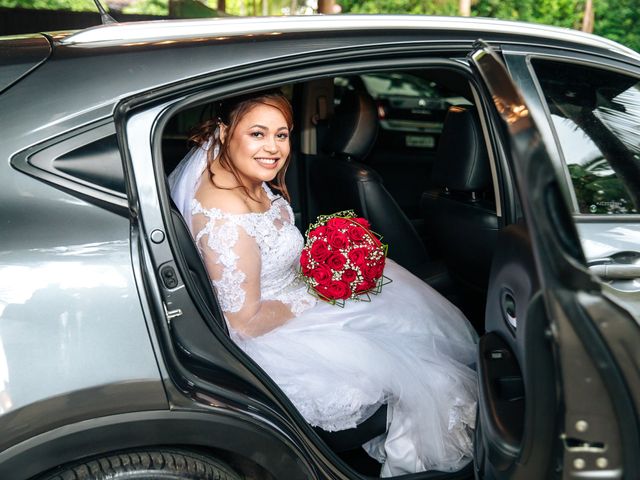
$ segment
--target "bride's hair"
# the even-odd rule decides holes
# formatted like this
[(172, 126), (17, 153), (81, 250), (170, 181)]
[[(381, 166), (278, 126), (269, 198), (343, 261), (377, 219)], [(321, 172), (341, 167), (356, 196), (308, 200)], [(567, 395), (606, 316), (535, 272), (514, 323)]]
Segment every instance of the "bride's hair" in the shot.
[[(284, 117), (290, 132), (293, 127), (293, 114), (291, 105), (287, 98), (279, 91), (269, 91), (249, 94), (231, 98), (218, 103), (216, 107), (217, 118), (205, 122), (195, 129), (189, 140), (198, 145), (204, 145), (210, 138), (214, 138), (214, 144), (218, 144), (220, 150), (218, 155), (220, 166), (232, 173), (234, 177), (247, 196), (255, 200), (241, 180), (237, 170), (230, 158), (228, 151), (229, 141), (222, 144), (216, 136), (216, 130), (221, 122), (227, 126), (227, 139), (232, 138), (240, 119), (254, 107), (261, 104), (276, 108)], [(290, 152), (283, 166), (269, 185), (276, 190), (289, 202), (290, 199), (285, 182), (285, 175), (291, 159)], [(208, 167), (215, 159), (213, 145), (208, 151)], [(212, 172), (211, 178), (215, 185)]]

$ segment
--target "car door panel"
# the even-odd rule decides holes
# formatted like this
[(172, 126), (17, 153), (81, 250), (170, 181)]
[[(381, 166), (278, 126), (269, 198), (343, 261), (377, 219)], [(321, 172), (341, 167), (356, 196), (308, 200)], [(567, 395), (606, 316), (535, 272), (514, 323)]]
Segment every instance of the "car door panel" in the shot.
[[(519, 232), (531, 243), (523, 254), (516, 251), (523, 238), (500, 236), (505, 243), (493, 266), (487, 309), (487, 335), (482, 339), (479, 366), (481, 389), (476, 469), (480, 478), (573, 478), (581, 474), (618, 478), (621, 471), (629, 478), (638, 478), (638, 459), (632, 450), (638, 446), (637, 407), (633, 385), (638, 384), (638, 373), (629, 366), (638, 364), (638, 358), (632, 359), (623, 353), (620, 338), (605, 329), (614, 324), (636, 341), (640, 338), (632, 316), (603, 293), (599, 282), (588, 270), (574, 223), (554, 168), (527, 105), (511, 81), (503, 64), (487, 45), (479, 45), (470, 57), (471, 63), (482, 78), (493, 101), (505, 142), (509, 143), (511, 154), (507, 159), (518, 186), (526, 224), (526, 232)], [(524, 389), (524, 412), (522, 438), (518, 450), (514, 437), (515, 428), (499, 429), (494, 426), (513, 422), (514, 408), (498, 410), (505, 389), (483, 388), (483, 384), (500, 377), (500, 370), (517, 373), (516, 364), (522, 373)], [(510, 354), (501, 342), (512, 348), (515, 359), (505, 368), (504, 362), (490, 362), (485, 358)], [(539, 294), (522, 287), (523, 279), (540, 283)], [(518, 280), (516, 272), (521, 266), (525, 274)], [(544, 420), (551, 411), (552, 421)]]
[[(553, 467), (552, 450), (557, 419), (556, 394), (556, 377), (545, 373), (554, 372), (554, 361), (549, 334), (549, 323), (545, 312), (531, 247), (531, 241), (526, 227), (522, 224), (511, 224), (499, 233), (490, 279), (486, 311), (486, 335), (479, 341), (479, 376), (480, 394), (479, 427), (476, 433), (476, 467), (482, 478), (529, 478), (533, 479), (552, 478), (550, 471)], [(525, 477), (518, 466), (521, 462), (526, 465)], [(491, 462), (482, 462), (486, 455), (490, 457)]]

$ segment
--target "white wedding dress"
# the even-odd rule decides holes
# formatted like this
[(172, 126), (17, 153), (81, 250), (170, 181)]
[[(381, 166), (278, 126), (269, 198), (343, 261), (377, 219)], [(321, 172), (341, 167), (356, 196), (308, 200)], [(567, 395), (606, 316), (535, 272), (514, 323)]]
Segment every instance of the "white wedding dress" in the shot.
[[(170, 178), (172, 195), (193, 227), (192, 232), (211, 276), (223, 311), (229, 313), (238, 312), (250, 302), (276, 300), (289, 306), (295, 317), (274, 330), (254, 338), (244, 336), (230, 328), (232, 339), (270, 375), (310, 424), (331, 431), (354, 428), (385, 402), (388, 406), (388, 429), (386, 434), (367, 443), (363, 448), (382, 463), (381, 477), (428, 470), (455, 471), (471, 460), (476, 404), (476, 376), (474, 371), (476, 334), (460, 311), (425, 283), (391, 260), (387, 260), (384, 274), (392, 280), (371, 302), (347, 301), (344, 309), (319, 301), (308, 293), (306, 285), (298, 278), (297, 267), (304, 239), (293, 223), (293, 215), (289, 204), (264, 186), (273, 203), (266, 213), (230, 214), (218, 209), (206, 209), (192, 197), (187, 211), (187, 197), (181, 198), (180, 177), (185, 175), (181, 166)], [(195, 173), (186, 178), (190, 191)], [(260, 281), (247, 281), (254, 276)]]

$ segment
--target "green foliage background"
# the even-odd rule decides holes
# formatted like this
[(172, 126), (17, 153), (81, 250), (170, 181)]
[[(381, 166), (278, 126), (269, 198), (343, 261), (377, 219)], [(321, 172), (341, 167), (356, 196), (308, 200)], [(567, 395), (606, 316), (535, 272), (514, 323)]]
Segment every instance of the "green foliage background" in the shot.
[(77, 11), (95, 11), (95, 3), (91, 0), (0, 0), (0, 7), (13, 8), (17, 7), (22, 8), (47, 9), (61, 9)]
[[(585, 0), (472, 0), (471, 15), (532, 22), (579, 29), (582, 23)], [(640, 3), (636, 0), (592, 0), (595, 14), (594, 33), (619, 42), (635, 50), (640, 52)], [(459, 1), (454, 0), (338, 0), (344, 13), (398, 13), (449, 15), (458, 15)]]
[[(554, 25), (569, 28), (581, 28), (585, 0), (472, 0), (471, 15), (525, 21)], [(595, 13), (594, 33), (622, 43), (635, 50), (640, 52), (640, 5), (638, 0), (592, 0)], [(459, 10), (459, 0), (336, 0), (342, 7), (343, 13), (374, 13), (457, 15)], [(0, 0), (0, 7), (10, 7), (95, 11), (93, 0)], [(140, 0), (125, 9), (124, 13), (139, 13), (161, 15), (166, 15), (168, 10), (168, 0)], [(227, 0), (227, 12), (232, 15), (253, 14), (252, 0)], [(278, 14), (289, 1), (285, 0), (268, 0), (270, 14)], [(201, 0), (204, 4), (215, 9), (218, 0)], [(298, 0), (297, 4), (304, 4), (303, 0)], [(262, 11), (258, 8), (258, 14)]]
[(453, 15), (458, 14), (458, 2), (455, 0), (364, 0), (336, 0), (342, 7), (342, 13), (358, 13), (371, 14), (382, 13), (405, 14)]
[(594, 33), (598, 34), (619, 42), (635, 50), (640, 52), (640, 31), (638, 27), (640, 20), (640, 5), (638, 0), (595, 0), (596, 5), (595, 16)]

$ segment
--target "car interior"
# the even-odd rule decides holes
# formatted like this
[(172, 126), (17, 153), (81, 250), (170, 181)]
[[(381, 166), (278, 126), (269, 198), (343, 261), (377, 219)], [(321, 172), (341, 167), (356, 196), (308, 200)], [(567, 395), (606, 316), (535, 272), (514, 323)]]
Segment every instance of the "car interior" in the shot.
[[(319, 215), (350, 209), (365, 217), (388, 245), (388, 257), (393, 259), (440, 292), (465, 313), (480, 335), (484, 332), (484, 313), (491, 265), (501, 224), (486, 135), (481, 118), (482, 109), (475, 105), (473, 88), (464, 75), (450, 69), (432, 68), (421, 70), (380, 71), (322, 78), (279, 87), (291, 100), (295, 116), (291, 141), (293, 158), (287, 174), (287, 184), (297, 225), (301, 232)], [(356, 428), (339, 432), (316, 431), (329, 447), (355, 470), (362, 474), (376, 476), (380, 466), (360, 448), (362, 444), (383, 433), (386, 427), (386, 408), (382, 407)], [(204, 267), (185, 223), (174, 205), (171, 216), (182, 259), (188, 267), (195, 296), (208, 308), (213, 328), (228, 332)], [(212, 102), (177, 113), (166, 125), (162, 138), (163, 171), (168, 175), (190, 149), (188, 132), (201, 123), (216, 116)], [(450, 474), (436, 473), (418, 478), (471, 478), (472, 465), (462, 472)]]

